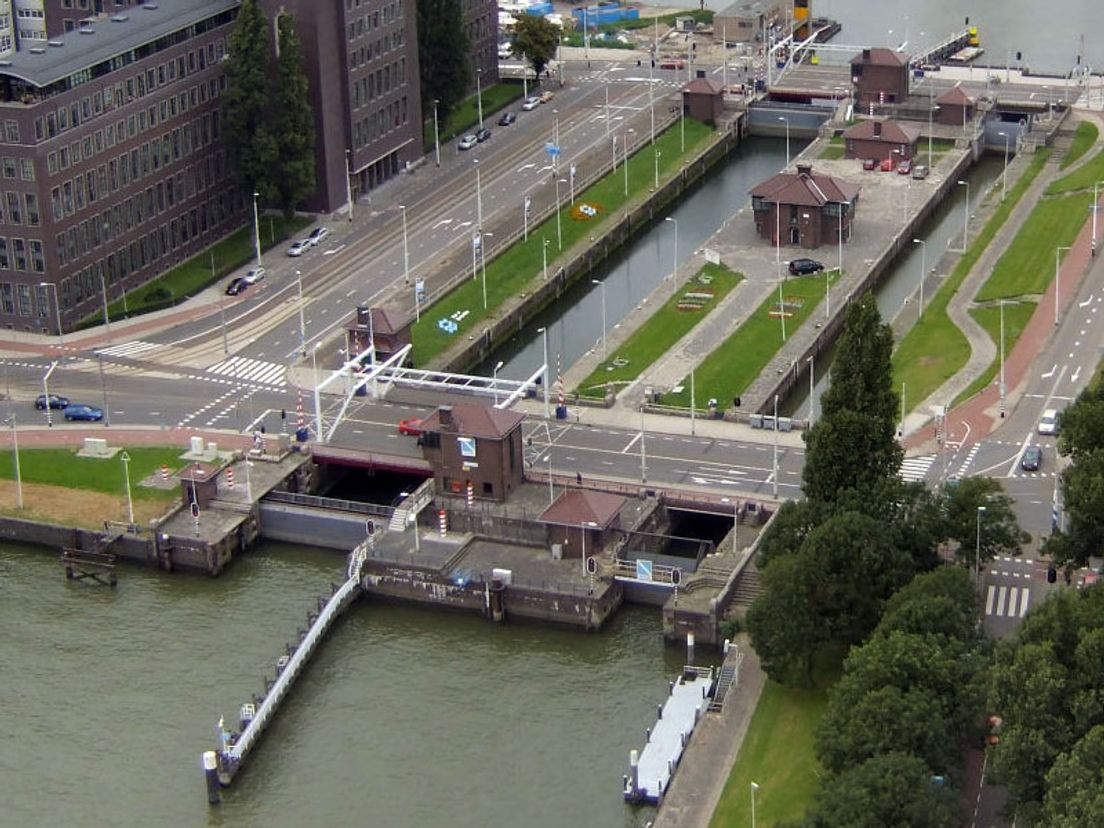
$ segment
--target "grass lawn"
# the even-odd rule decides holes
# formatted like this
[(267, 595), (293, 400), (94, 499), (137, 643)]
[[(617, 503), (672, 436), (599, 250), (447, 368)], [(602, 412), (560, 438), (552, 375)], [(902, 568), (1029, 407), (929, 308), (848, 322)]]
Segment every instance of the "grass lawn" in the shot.
[[(725, 407), (733, 396), (741, 394), (764, 369), (782, 345), (781, 322), (771, 313), (777, 311), (778, 291), (772, 290), (771, 295), (715, 350), (695, 370), (695, 403), (715, 397)], [(811, 277), (788, 278), (782, 285), (782, 293), (790, 315), (785, 319), (787, 336), (792, 336), (824, 299), (825, 290), (824, 275), (818, 274)], [(661, 398), (664, 404), (689, 408), (690, 402), (690, 385), (688, 376), (681, 380), (684, 390), (678, 394), (668, 393)], [(837, 273), (831, 270), (830, 277), (833, 282), (838, 279)]]
[(1047, 195), (1054, 195), (1079, 190), (1091, 190), (1096, 182), (1104, 180), (1104, 149), (1090, 160), (1062, 178), (1052, 183), (1047, 190)]
[(827, 689), (803, 690), (784, 687), (769, 680), (764, 688), (736, 762), (731, 771), (710, 824), (711, 828), (726, 828), (751, 825), (750, 785), (753, 780), (759, 787), (756, 793), (756, 825), (766, 828), (782, 821), (797, 823), (802, 819), (820, 785), (821, 770), (813, 751), (814, 732), (827, 707)]
[(1088, 217), (1091, 195), (1086, 192), (1061, 197), (1043, 199), (1034, 208), (1021, 229), (997, 263), (976, 297), (978, 302), (1044, 293), (1053, 278), (1056, 247), (1071, 245)]
[(829, 160), (838, 160), (843, 158), (845, 153), (845, 147), (840, 144), (835, 144), (833, 138), (833, 143), (823, 149), (819, 156), (820, 159)]
[(1083, 121), (1078, 126), (1069, 149), (1060, 164), (1060, 169), (1065, 169), (1076, 161), (1090, 149), (1097, 139), (1099, 133), (1096, 125), (1088, 121)]
[[(456, 289), (428, 308), (423, 308), (421, 321), (412, 327), (414, 365), (423, 366), (450, 346), (456, 336), (468, 336), (479, 330), (479, 323), (495, 312), (502, 303), (526, 292), (530, 283), (543, 278), (542, 249), (547, 238), (549, 273), (555, 272), (554, 261), (559, 255), (556, 216), (552, 215), (540, 225), (531, 227), (527, 241), (518, 241), (486, 264), (486, 307), (483, 300), (484, 278), (464, 280)], [(624, 204), (653, 186), (655, 158), (651, 146), (647, 145), (628, 159), (629, 197), (625, 198), (623, 172), (620, 167), (577, 195), (575, 207), (568, 204), (565, 187), (561, 193), (564, 205), (560, 212), (564, 252), (597, 232), (600, 223)], [(680, 151), (680, 130), (677, 122), (656, 138), (661, 180), (680, 169), (684, 155)], [(711, 128), (691, 119), (685, 119), (686, 155), (691, 155), (712, 133)], [(450, 318), (458, 322), (456, 333), (445, 332), (437, 323)], [(593, 215), (581, 211), (584, 205), (597, 212)], [(486, 242), (494, 254), (493, 239)]]
[[(127, 294), (126, 307), (128, 314), (132, 316), (163, 309), (194, 295), (253, 259), (256, 255), (252, 222), (227, 236), (209, 248)], [(314, 218), (296, 215), (289, 222), (280, 214), (261, 216), (260, 221), (262, 251), (270, 249), (314, 222)], [(125, 305), (121, 299), (109, 304), (110, 319), (122, 318)], [(102, 323), (103, 317), (101, 312), (89, 316), (77, 327), (86, 327)], [(212, 275), (212, 260), (214, 264), (214, 275)]]
[(634, 379), (705, 318), (741, 280), (742, 276), (725, 266), (708, 263), (662, 306), (611, 355), (611, 359), (603, 363), (581, 383), (577, 391), (584, 396), (600, 398), (604, 396), (607, 383), (624, 384)]
[[(74, 448), (20, 450), (19, 454), (21, 476), (24, 483), (37, 483), (108, 494), (122, 494), (125, 490), (121, 452), (112, 458), (92, 458), (78, 457)], [(187, 464), (179, 458), (184, 450), (180, 448), (127, 448), (130, 457), (129, 470), (133, 499), (170, 501), (180, 494), (176, 487), (170, 490), (156, 489), (138, 485), (141, 480), (159, 471), (161, 465), (166, 464), (172, 474)], [(0, 478), (15, 479), (13, 452), (7, 451), (0, 454)]]
[[(447, 118), (439, 122), (439, 139), (442, 144), (456, 136), (470, 131), (478, 125), (478, 95), (474, 95), (459, 104)], [(503, 81), (482, 89), (482, 106), (485, 125), (493, 129), (494, 122), (487, 124), (488, 119), (500, 109), (523, 95), (523, 83), (511, 81)], [(432, 112), (423, 127), (423, 145), (426, 152), (434, 151), (435, 145), (434, 126)]]
[(614, 24), (605, 25), (598, 28), (605, 30), (627, 30), (638, 29), (654, 25), (657, 17), (660, 23), (674, 27), (676, 18), (686, 16), (694, 18), (699, 25), (709, 25), (713, 22), (714, 12), (710, 10), (699, 10), (687, 9), (672, 13), (655, 16), (646, 16), (650, 7), (641, 8), (642, 16), (634, 20), (624, 20)]
[(1006, 201), (998, 207), (926, 307), (922, 319), (912, 327), (896, 348), (893, 355), (894, 389), (904, 385), (909, 399), (922, 401), (966, 364), (970, 353), (968, 340), (946, 314), (946, 309), (966, 276), (1045, 164), (1049, 152), (1042, 150), (1036, 155), (1022, 177), (1012, 188)]
[[(981, 324), (998, 348), (998, 355), (996, 360), (955, 399), (952, 407), (982, 391), (997, 377), (999, 370), (1000, 328), (1000, 309), (998, 305), (975, 308), (970, 311), (972, 317)], [(1038, 306), (1033, 300), (1032, 301), (1006, 302), (1004, 309), (1004, 350), (1006, 359)]]

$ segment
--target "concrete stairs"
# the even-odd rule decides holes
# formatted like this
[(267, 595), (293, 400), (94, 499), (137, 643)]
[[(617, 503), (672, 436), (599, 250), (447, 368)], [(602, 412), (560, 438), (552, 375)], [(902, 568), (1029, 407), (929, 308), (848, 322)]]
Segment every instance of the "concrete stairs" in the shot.
[(731, 605), (740, 606), (750, 606), (758, 596), (761, 590), (760, 583), (760, 573), (750, 561), (737, 578), (731, 598)]

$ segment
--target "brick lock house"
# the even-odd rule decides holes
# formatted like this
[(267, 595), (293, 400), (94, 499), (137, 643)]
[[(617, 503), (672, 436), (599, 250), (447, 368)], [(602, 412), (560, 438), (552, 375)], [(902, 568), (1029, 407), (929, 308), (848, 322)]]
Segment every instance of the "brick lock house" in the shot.
[(585, 551), (588, 556), (598, 553), (620, 529), (620, 512), (626, 502), (626, 498), (620, 495), (605, 492), (582, 489), (574, 489), (566, 491), (540, 515), (539, 520), (546, 525), (549, 546), (560, 545), (564, 558), (581, 558)]
[(714, 125), (723, 111), (723, 85), (716, 80), (700, 76), (687, 83), (682, 89), (683, 111), (684, 115), (709, 125)]
[(846, 158), (883, 160), (889, 158), (895, 162), (914, 158), (921, 130), (918, 126), (903, 124), (888, 120), (868, 120), (857, 123), (843, 133)]
[(751, 192), (753, 212), (757, 235), (775, 245), (814, 249), (824, 244), (850, 239), (852, 221), (860, 189), (859, 185), (826, 175), (814, 173), (811, 166), (798, 164), (796, 173), (780, 173), (757, 185)]
[(934, 119), (941, 124), (953, 126), (964, 126), (973, 119), (977, 105), (977, 100), (966, 93), (957, 83), (956, 85), (939, 96), (936, 101), (938, 108), (934, 114)]
[(855, 89), (857, 103), (862, 106), (872, 104), (899, 103), (905, 100), (909, 92), (909, 77), (907, 56), (886, 48), (866, 48), (851, 60), (851, 69), (852, 83)]
[(423, 421), (421, 440), (424, 458), (432, 466), (438, 490), (457, 495), (464, 495), (470, 482), (475, 498), (502, 501), (521, 484), (523, 477), (523, 453), (521, 427), (524, 415), (491, 407), (471, 404), (456, 404), (440, 407)]

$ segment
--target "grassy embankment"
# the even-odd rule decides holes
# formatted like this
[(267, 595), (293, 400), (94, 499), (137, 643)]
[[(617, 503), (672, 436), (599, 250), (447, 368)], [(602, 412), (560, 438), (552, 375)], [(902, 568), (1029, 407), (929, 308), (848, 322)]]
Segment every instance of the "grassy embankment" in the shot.
[[(479, 95), (474, 95), (462, 101), (445, 119), (439, 119), (438, 125), (439, 139), (442, 145), (456, 136), (472, 131), (478, 127)], [(482, 106), (485, 125), (492, 128), (496, 125), (492, 116), (511, 102), (521, 98), (523, 94), (523, 84), (519, 81), (502, 81), (482, 89)], [(426, 153), (435, 152), (435, 141), (433, 115), (431, 108), (429, 115), (423, 126), (423, 146)]]

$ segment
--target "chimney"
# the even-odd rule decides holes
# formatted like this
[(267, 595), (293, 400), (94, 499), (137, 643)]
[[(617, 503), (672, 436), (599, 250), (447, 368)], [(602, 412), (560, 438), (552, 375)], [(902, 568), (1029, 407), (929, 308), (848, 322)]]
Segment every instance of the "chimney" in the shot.
[(876, 138), (880, 138), (882, 135), (882, 123), (876, 120), (873, 124), (873, 136)]
[(812, 168), (810, 164), (798, 164), (796, 168), (798, 176), (811, 177), (812, 173)]
[(444, 405), (439, 407), (438, 412), (439, 420), (442, 427), (448, 426), (450, 427), (454, 425), (452, 406)]
[(871, 58), (871, 50), (868, 48), (864, 48), (862, 51), (862, 57), (864, 62), (869, 62)]

